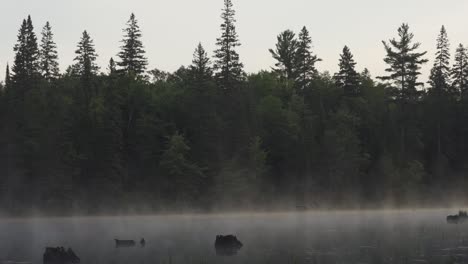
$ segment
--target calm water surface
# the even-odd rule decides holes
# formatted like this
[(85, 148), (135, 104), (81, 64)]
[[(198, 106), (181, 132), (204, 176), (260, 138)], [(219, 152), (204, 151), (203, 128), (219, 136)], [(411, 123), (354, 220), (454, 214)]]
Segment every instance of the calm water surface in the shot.
[[(412, 211), (317, 212), (279, 214), (233, 214), (218, 216), (177, 216), (121, 217), (59, 218), (43, 219), (8, 219), (0, 220), (0, 263), (6, 261), (26, 261), (34, 263), (42, 263), (42, 255), (46, 246), (57, 246), (72, 247), (84, 264), (97, 263), (110, 264), (185, 263), (370, 263), (468, 263), (468, 225), (446, 225), (445, 218), (447, 214), (457, 212), (453, 210), (416, 210)], [(236, 257), (217, 257), (214, 248), (214, 239), (217, 234), (235, 234), (245, 245)], [(145, 238), (147, 247), (123, 248), (115, 248), (114, 238), (139, 240)]]

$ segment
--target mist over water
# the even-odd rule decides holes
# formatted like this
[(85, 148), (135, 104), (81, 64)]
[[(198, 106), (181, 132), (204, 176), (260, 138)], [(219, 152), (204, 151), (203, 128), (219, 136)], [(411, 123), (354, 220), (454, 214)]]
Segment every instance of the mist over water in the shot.
[[(42, 255), (46, 246), (58, 246), (71, 247), (81, 259), (81, 263), (278, 263), (358, 263), (408, 263), (422, 261), (434, 263), (445, 263), (456, 258), (465, 260), (468, 249), (468, 229), (463, 225), (446, 225), (445, 217), (454, 210), (407, 210), (403, 211), (365, 211), (243, 214), (208, 215), (150, 216), (19, 219), (0, 219), (0, 261), (28, 261), (34, 263), (42, 263)], [(235, 234), (244, 245), (237, 256), (230, 257), (220, 257), (215, 254), (214, 241), (217, 234)], [(146, 239), (146, 247), (116, 248), (114, 239)]]

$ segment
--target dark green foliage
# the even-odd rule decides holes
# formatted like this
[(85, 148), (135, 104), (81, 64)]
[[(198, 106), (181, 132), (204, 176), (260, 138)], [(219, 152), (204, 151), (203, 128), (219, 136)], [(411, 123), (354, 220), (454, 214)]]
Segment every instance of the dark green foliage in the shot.
[(117, 72), (116, 65), (116, 64), (113, 58), (112, 57), (109, 61), (108, 69), (109, 75), (112, 75), (116, 73)]
[(396, 88), (400, 90), (401, 97), (404, 98), (414, 97), (418, 87), (424, 84), (418, 81), (418, 77), (421, 73), (420, 72), (421, 65), (427, 62), (428, 60), (423, 58), (427, 52), (417, 52), (417, 50), (420, 46), (420, 43), (413, 43), (414, 34), (409, 32), (409, 24), (403, 24), (398, 30), (398, 35), (399, 39), (391, 39), (388, 43), (382, 40), (387, 54), (384, 60), (390, 67), (385, 70), (390, 74), (387, 76), (379, 77), (381, 80), (393, 82)]
[(322, 60), (312, 53), (312, 40), (306, 27), (304, 26), (298, 36), (298, 41), (295, 61), (296, 77), (296, 83), (298, 88), (303, 90), (307, 88), (311, 83), (313, 79), (317, 76), (318, 72), (315, 66), (316, 63)]
[(334, 78), (337, 86), (343, 88), (345, 94), (349, 96), (355, 96), (359, 95), (360, 91), (359, 86), (360, 85), (359, 80), (359, 75), (355, 69), (356, 63), (351, 53), (349, 48), (345, 45), (343, 52), (340, 56), (339, 68), (339, 72), (335, 74)]
[(132, 13), (128, 22), (127, 23), (127, 28), (123, 30), (125, 33), (123, 41), (122, 39), (123, 46), (121, 47), (121, 51), (118, 55), (120, 59), (118, 65), (124, 73), (131, 74), (140, 75), (144, 73), (146, 69), (147, 64), (147, 60), (145, 56), (145, 52), (141, 38), (142, 35), (137, 21), (134, 14)]
[(448, 92), (450, 87), (450, 47), (446, 30), (444, 26), (442, 26), (440, 33), (437, 39), (437, 50), (435, 55), (435, 59), (433, 67), (431, 70), (430, 80), (429, 83), (432, 89), (435, 89), (440, 96), (444, 92)]
[(40, 68), (39, 65), (39, 53), (37, 41), (37, 38), (34, 32), (34, 29), (30, 15), (27, 19), (23, 20), (18, 36), (18, 41), (14, 48), (15, 54), (14, 64), (12, 68), (13, 74), (12, 80), (16, 85), (22, 89), (26, 89), (25, 85), (26, 86), (35, 78), (39, 75)]
[(59, 75), (58, 57), (57, 52), (57, 47), (53, 39), (53, 34), (49, 22), (47, 22), (42, 31), (42, 36), (40, 48), (40, 68), (42, 76), (47, 80), (52, 81), (50, 80), (56, 79)]
[(190, 67), (190, 71), (194, 81), (201, 83), (208, 81), (211, 79), (213, 74), (212, 69), (210, 64), (210, 60), (207, 53), (203, 47), (201, 43), (200, 42), (196, 49), (193, 56), (192, 64)]
[(224, 8), (221, 17), (223, 21), (221, 25), (221, 37), (217, 39), (217, 43), (218, 48), (215, 52), (215, 59), (214, 66), (215, 76), (218, 82), (225, 88), (232, 88), (237, 84), (244, 79), (243, 65), (240, 61), (236, 48), (241, 45), (238, 39), (235, 24), (235, 11), (231, 0), (224, 0)]
[(295, 37), (295, 33), (290, 30), (287, 30), (278, 35), (277, 39), (276, 50), (271, 49), (269, 50), (273, 57), (276, 61), (274, 71), (280, 76), (289, 80), (295, 80), (296, 74), (297, 69), (295, 67), (297, 48), (298, 50), (298, 43)]
[(6, 67), (5, 78), (5, 83), (4, 81), (5, 89), (7, 89), (11, 86), (11, 77), (10, 72), (9, 65), (8, 63)]
[(95, 50), (93, 41), (87, 31), (84, 31), (81, 39), (77, 46), (77, 50), (75, 51), (76, 55), (75, 59), (76, 63), (73, 68), (74, 73), (80, 76), (84, 76), (88, 77), (92, 75), (97, 75), (99, 68), (96, 63), (97, 55)]
[[(91, 37), (84, 31), (76, 53), (76, 63), (62, 75), (57, 74), (55, 46), (48, 24), (44, 29), (42, 51), (40, 58), (30, 17), (22, 23), (16, 47), (14, 71), (11, 77), (7, 66), (4, 86), (0, 85), (0, 140), (0, 211), (17, 214), (38, 210), (60, 214), (73, 213), (91, 214), (101, 212), (121, 213), (160, 210), (235, 208), (293, 208), (297, 205), (316, 206), (380, 206), (391, 200), (397, 205), (408, 205), (415, 196), (419, 203), (442, 206), (448, 189), (465, 199), (468, 147), (468, 103), (457, 94), (468, 90), (468, 54), (462, 45), (457, 50), (449, 86), (448, 41), (444, 27), (438, 39), (438, 50), (431, 76), (431, 89), (422, 93), (418, 79), (421, 64), (426, 62), (406, 23), (399, 30), (399, 39), (385, 43), (389, 76), (381, 78), (392, 83), (377, 83), (367, 70), (357, 74), (353, 57), (347, 46), (342, 51), (338, 74), (319, 73), (315, 67), (318, 58), (311, 52), (311, 39), (305, 27), (297, 38), (291, 30), (280, 33), (275, 50), (269, 50), (276, 61), (274, 70), (245, 75), (235, 49), (238, 45), (231, 0), (226, 0), (223, 16), (222, 34), (213, 69), (205, 49), (199, 44), (194, 53), (192, 64), (172, 72), (153, 69), (148, 77), (143, 75), (146, 64), (141, 45), (129, 45), (133, 58), (117, 69), (114, 60), (110, 59), (107, 73), (98, 74), (97, 57)], [(139, 32), (133, 15), (127, 33), (138, 40)]]
[(452, 80), (452, 86), (457, 92), (461, 93), (464, 98), (465, 94), (468, 89), (468, 56), (466, 48), (460, 43), (456, 50), (455, 55), (455, 62), (452, 68), (451, 74)]

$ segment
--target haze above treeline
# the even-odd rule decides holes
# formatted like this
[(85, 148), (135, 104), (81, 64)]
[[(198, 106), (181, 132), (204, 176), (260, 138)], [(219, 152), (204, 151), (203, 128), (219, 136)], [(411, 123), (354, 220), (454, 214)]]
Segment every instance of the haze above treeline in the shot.
[[(59, 72), (58, 57), (52, 25), (47, 23), (37, 37), (31, 17), (25, 18), (19, 30), (14, 63), (8, 67), (0, 91), (0, 201), (0, 211), (16, 214), (37, 210), (57, 214), (111, 212), (132, 212), (261, 208), (297, 208), (407, 206), (411, 205), (440, 206), (465, 202), (468, 149), (468, 54), (464, 46), (456, 43), (456, 52), (452, 55), (447, 30), (442, 25), (437, 41), (436, 54), (429, 54), (421, 48), (409, 25), (404, 23), (381, 45), (387, 55), (382, 59), (387, 65), (387, 75), (373, 78), (368, 70), (357, 72), (351, 48), (344, 46), (338, 62), (339, 73), (318, 72), (316, 67), (321, 61), (320, 54), (315, 54), (309, 30), (304, 26), (299, 32), (281, 31), (269, 51), (276, 62), (270, 71), (246, 74), (237, 50), (241, 43), (236, 32), (235, 10), (230, 0), (225, 0), (219, 37), (216, 41), (217, 50), (210, 56), (201, 43), (195, 49), (192, 64), (171, 73), (156, 69), (149, 70), (137, 18), (132, 13), (125, 29), (120, 52), (110, 59), (108, 69), (100, 69), (96, 63), (97, 54), (90, 34), (85, 30), (77, 46), (75, 62), (63, 74)], [(428, 81), (420, 79), (421, 66), (430, 63), (433, 67)]]

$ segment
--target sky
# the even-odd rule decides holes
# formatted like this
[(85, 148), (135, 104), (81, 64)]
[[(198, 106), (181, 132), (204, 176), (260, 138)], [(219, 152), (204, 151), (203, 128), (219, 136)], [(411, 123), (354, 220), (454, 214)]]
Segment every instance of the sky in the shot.
[[(238, 51), (248, 73), (271, 69), (274, 63), (268, 48), (274, 48), (278, 34), (287, 29), (297, 32), (305, 25), (309, 30), (313, 41), (313, 50), (323, 61), (316, 65), (320, 71), (336, 72), (339, 57), (344, 45), (348, 45), (355, 57), (358, 70), (368, 68), (373, 76), (380, 76), (384, 74), (385, 64), (383, 60), (385, 53), (381, 42), (397, 36), (397, 29), (403, 22), (408, 23), (417, 41), (422, 43), (421, 50), (428, 51), (429, 63), (423, 67), (423, 78), (427, 77), (435, 53), (436, 38), (442, 25), (446, 26), (451, 43), (452, 55), (458, 43), (468, 44), (468, 22), (466, 18), (468, 11), (468, 1), (463, 0), (289, 0), (233, 0), (236, 13), (238, 35), (242, 44)], [(83, 31), (87, 30), (93, 39), (99, 56), (98, 61), (102, 71), (106, 71), (109, 59), (118, 53), (125, 25), (131, 13), (134, 12), (139, 22), (143, 35), (143, 41), (149, 62), (149, 69), (156, 68), (167, 71), (173, 71), (183, 65), (189, 65), (196, 46), (200, 41), (211, 56), (216, 48), (215, 43), (220, 34), (222, 0), (41, 0), (1, 0), (0, 19), (0, 69), (4, 69), (7, 62), (12, 63), (14, 56), (13, 49), (22, 20), (30, 13), (38, 37), (46, 21), (50, 21), (58, 48), (61, 70), (72, 64), (75, 56), (74, 51)], [(4, 70), (0, 70), (0, 78), (4, 78)]]

